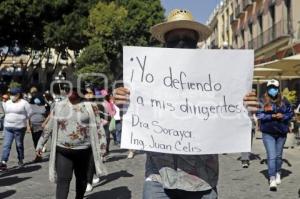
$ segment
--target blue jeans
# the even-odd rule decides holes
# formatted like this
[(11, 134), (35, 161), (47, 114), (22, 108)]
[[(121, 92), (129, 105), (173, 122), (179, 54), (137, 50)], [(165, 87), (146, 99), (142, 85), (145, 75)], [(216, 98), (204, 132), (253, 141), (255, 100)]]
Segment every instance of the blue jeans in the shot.
[(269, 177), (275, 177), (277, 172), (279, 172), (280, 173), (282, 165), (282, 158), (283, 148), (287, 137), (285, 136), (287, 135), (273, 135), (265, 133), (263, 133), (262, 136), (264, 145), (267, 153), (268, 171)]
[(115, 132), (116, 136), (116, 142), (119, 143), (121, 142), (121, 136), (122, 126), (122, 122), (118, 120), (116, 122), (116, 128)]
[(14, 139), (15, 139), (18, 156), (19, 161), (24, 159), (24, 139), (26, 128), (20, 128), (22, 129), (16, 128), (4, 128), (4, 137), (3, 146), (2, 159), (0, 160), (7, 162), (9, 158), (11, 147), (12, 144)]
[(145, 181), (144, 186), (143, 195), (143, 199), (182, 199), (180, 198), (189, 199), (216, 199), (218, 198), (216, 189), (206, 190), (208, 191), (190, 192), (182, 190), (178, 190), (164, 189), (162, 185), (160, 183), (152, 181)]

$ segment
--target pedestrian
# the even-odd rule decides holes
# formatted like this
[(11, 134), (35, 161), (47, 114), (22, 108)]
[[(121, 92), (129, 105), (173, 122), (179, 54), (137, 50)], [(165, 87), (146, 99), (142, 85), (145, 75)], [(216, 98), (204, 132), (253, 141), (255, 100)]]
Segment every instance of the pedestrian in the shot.
[(3, 97), (1, 94), (0, 105), (0, 130), (2, 133), (3, 129), (3, 125), (5, 113), (4, 112), (3, 105), (1, 104), (5, 103), (3, 99)]
[(101, 125), (97, 106), (94, 106), (91, 102), (86, 102), (78, 95), (79, 91), (75, 88), (73, 89), (68, 89), (68, 95), (66, 99), (56, 103), (50, 114), (50, 118), (39, 141), (36, 152), (38, 156), (41, 156), (43, 145), (52, 133), (52, 139), (49, 166), (49, 178), (51, 182), (56, 182), (56, 199), (67, 199), (69, 191), (70, 184), (74, 171), (76, 179), (76, 199), (83, 199), (87, 184), (87, 171), (91, 156), (93, 156), (95, 168), (97, 176), (105, 173), (105, 169), (102, 161), (106, 146), (106, 140), (104, 131)]
[(7, 169), (7, 162), (9, 158), (10, 152), (13, 141), (14, 139), (16, 143), (16, 147), (18, 155), (18, 164), (20, 167), (24, 165), (23, 159), (24, 161), (24, 138), (26, 130), (28, 125), (28, 121), (32, 114), (32, 110), (29, 104), (26, 100), (22, 99), (22, 89), (20, 84), (14, 83), (10, 90), (10, 100), (9, 100), (3, 104), (3, 108), (5, 113), (4, 124), (4, 137), (2, 155), (0, 166), (0, 169), (3, 170)]
[(121, 141), (122, 125), (122, 120), (120, 112), (120, 108), (114, 103), (114, 107), (115, 111), (116, 112), (114, 116), (115, 124), (115, 134), (114, 132), (116, 139), (116, 145), (120, 145)]
[[(34, 144), (34, 148), (36, 149), (38, 142), (42, 134), (43, 130), (43, 126), (42, 126), (48, 114), (47, 109), (46, 111), (45, 103), (44, 99), (39, 96), (34, 95), (31, 99), (30, 101), (30, 105), (32, 110), (32, 114), (30, 118), (30, 131), (32, 135), (32, 139)], [(36, 156), (34, 160), (34, 162), (37, 162), (41, 160), (41, 158), (40, 156)]]
[[(250, 165), (250, 160), (251, 152), (242, 152), (241, 155), (241, 160), (242, 168), (248, 168)], [(254, 113), (251, 119), (252, 123), (251, 136), (251, 145), (252, 147), (253, 139), (253, 138), (255, 134), (255, 123), (254, 119), (255, 115)]]
[(104, 106), (104, 111), (106, 116), (105, 120), (107, 120), (108, 121), (106, 125), (104, 125), (104, 128), (106, 135), (107, 142), (106, 155), (108, 155), (110, 151), (110, 135), (112, 134), (113, 136), (114, 142), (115, 140), (115, 135), (113, 134), (114, 129), (110, 128), (112, 125), (116, 125), (112, 123), (114, 123), (115, 122), (113, 118), (115, 114), (115, 111), (114, 106), (112, 102), (112, 97), (104, 88), (102, 91), (101, 89), (101, 94), (104, 98), (102, 104), (103, 108)]
[[(166, 199), (181, 198), (190, 199), (194, 198), (201, 199), (217, 199), (218, 165), (218, 155), (178, 155), (147, 152), (146, 169), (143, 197), (145, 199)], [(206, 39), (212, 31), (206, 26), (193, 20), (190, 11), (175, 9), (170, 13), (167, 21), (154, 26), (151, 29), (152, 36), (165, 44), (165, 47), (172, 48), (180, 48), (197, 49), (197, 43)], [(115, 90), (115, 99), (117, 104), (124, 104), (128, 103), (128, 96), (131, 92), (126, 88), (122, 87)], [(244, 99), (244, 104), (253, 111), (255, 111), (257, 105), (255, 93), (251, 92)]]
[(278, 186), (281, 182), (281, 177), (282, 159), (283, 149), (289, 130), (289, 123), (293, 116), (293, 112), (291, 106), (287, 100), (283, 98), (280, 92), (280, 84), (278, 80), (272, 79), (267, 82), (267, 90), (263, 98), (261, 103), (261, 107), (257, 114), (257, 117), (260, 123), (260, 130), (262, 133), (262, 137), (265, 148), (267, 155), (268, 172), (270, 187), (270, 191), (276, 191)]
[[(94, 174), (96, 174), (94, 162), (94, 157), (93, 159), (92, 155), (89, 161), (87, 173), (87, 183), (86, 192), (91, 192), (93, 189), (93, 185), (98, 183), (100, 180), (100, 178), (98, 177), (94, 178)], [(93, 91), (91, 87), (87, 87), (85, 90), (86, 92), (84, 96), (86, 101), (88, 101), (92, 103), (95, 102), (95, 96)], [(101, 114), (97, 115), (101, 118), (101, 124), (103, 125), (104, 123), (102, 121), (104, 120), (101, 117)], [(97, 106), (97, 104), (92, 104), (95, 106)], [(101, 111), (100, 109), (99, 111)]]

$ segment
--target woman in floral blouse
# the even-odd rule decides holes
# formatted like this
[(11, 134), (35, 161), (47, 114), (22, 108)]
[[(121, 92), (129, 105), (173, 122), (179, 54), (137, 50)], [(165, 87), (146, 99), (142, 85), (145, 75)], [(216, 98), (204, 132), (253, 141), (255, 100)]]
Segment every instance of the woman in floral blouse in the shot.
[(93, 156), (95, 165), (96, 173), (98, 176), (106, 172), (102, 162), (102, 158), (106, 148), (106, 139), (104, 130), (100, 123), (100, 119), (98, 109), (95, 105), (90, 102), (82, 102), (76, 89), (72, 89), (69, 93), (68, 98), (57, 103), (50, 114), (50, 119), (46, 126), (37, 146), (37, 155), (41, 156), (43, 146), (52, 133), (52, 139), (49, 170), (49, 175), (50, 181), (57, 183), (56, 192), (56, 199), (67, 199), (71, 180), (74, 171), (76, 179), (76, 199), (82, 199), (86, 190), (87, 180), (87, 172), (89, 160)]

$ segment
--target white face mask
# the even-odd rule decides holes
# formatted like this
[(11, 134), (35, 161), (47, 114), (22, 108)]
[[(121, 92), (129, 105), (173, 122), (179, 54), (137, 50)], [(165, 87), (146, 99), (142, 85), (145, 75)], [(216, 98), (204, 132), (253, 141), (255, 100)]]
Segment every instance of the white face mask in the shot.
[(13, 102), (16, 102), (17, 100), (17, 96), (13, 95), (11, 95), (10, 98)]

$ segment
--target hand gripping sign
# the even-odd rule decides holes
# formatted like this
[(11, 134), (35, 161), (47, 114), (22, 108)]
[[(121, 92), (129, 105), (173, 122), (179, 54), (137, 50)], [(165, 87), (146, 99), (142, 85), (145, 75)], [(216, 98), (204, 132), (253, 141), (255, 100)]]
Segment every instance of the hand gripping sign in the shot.
[(243, 106), (243, 97), (251, 90), (254, 58), (253, 50), (215, 50), (181, 49), (134, 47), (124, 47), (123, 65), (124, 85), (130, 89), (130, 103), (127, 111), (123, 117), (122, 139), (121, 146), (123, 148), (175, 154), (211, 154), (241, 152), (251, 151), (251, 121), (246, 110)]

